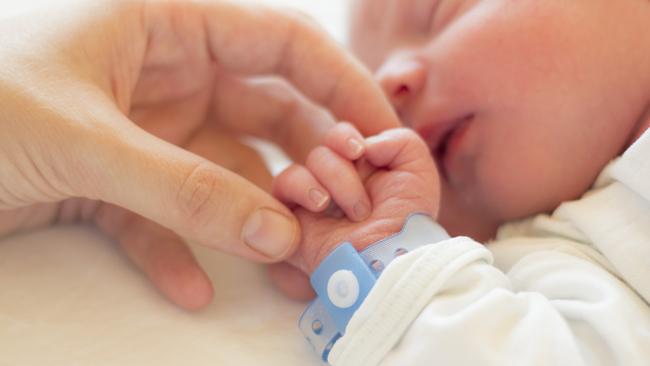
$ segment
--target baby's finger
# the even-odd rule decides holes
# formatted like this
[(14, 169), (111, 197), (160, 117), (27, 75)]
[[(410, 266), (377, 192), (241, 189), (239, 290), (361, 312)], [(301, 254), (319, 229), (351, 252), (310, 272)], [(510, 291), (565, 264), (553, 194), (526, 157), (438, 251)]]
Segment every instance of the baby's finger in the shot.
[(371, 164), (365, 157), (360, 159), (355, 162), (355, 166), (358, 174), (365, 186), (366, 181), (379, 169), (375, 165)]
[(297, 204), (312, 212), (320, 212), (326, 209), (330, 202), (330, 196), (327, 191), (318, 181), (306, 167), (294, 164), (285, 170), (279, 175), (275, 179), (273, 183), (273, 195), (285, 204)]
[(354, 126), (349, 123), (341, 122), (329, 130), (325, 136), (324, 145), (340, 155), (350, 160), (357, 160), (362, 156), (365, 150), (365, 142), (363, 137), (359, 131)]
[(371, 210), (371, 203), (365, 188), (352, 162), (342, 157), (327, 147), (321, 146), (313, 150), (307, 158), (306, 166), (316, 178), (327, 190), (341, 209), (342, 209), (350, 220), (357, 221), (362, 221), (369, 217)]
[(366, 139), (366, 153), (364, 155), (369, 162), (376, 167), (385, 167), (391, 169), (399, 169), (411, 171), (428, 171), (437, 172), (427, 144), (413, 131), (405, 128), (386, 130), (378, 135), (370, 137)]

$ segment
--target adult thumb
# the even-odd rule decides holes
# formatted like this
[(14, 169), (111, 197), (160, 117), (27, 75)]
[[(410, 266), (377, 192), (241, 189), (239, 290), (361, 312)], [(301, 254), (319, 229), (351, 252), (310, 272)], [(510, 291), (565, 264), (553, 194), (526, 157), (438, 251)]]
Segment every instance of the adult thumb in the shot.
[(245, 179), (205, 159), (158, 138), (128, 122), (126, 127), (114, 133), (104, 133), (89, 139), (82, 164), (87, 178), (80, 189), (88, 196), (117, 205), (139, 214), (173, 230), (181, 236), (202, 245), (217, 249), (252, 260), (267, 262), (285, 259), (293, 253), (300, 239), (300, 229), (297, 221), (290, 210), (265, 192)]

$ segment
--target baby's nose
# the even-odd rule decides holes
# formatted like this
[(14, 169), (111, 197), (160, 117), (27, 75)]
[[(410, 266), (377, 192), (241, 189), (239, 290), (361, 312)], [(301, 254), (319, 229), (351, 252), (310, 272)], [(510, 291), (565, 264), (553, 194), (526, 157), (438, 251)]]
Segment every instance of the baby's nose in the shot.
[(406, 104), (420, 93), (424, 87), (426, 80), (426, 71), (424, 65), (420, 62), (411, 58), (406, 58), (402, 56), (398, 56), (390, 59), (377, 71), (376, 77), (382, 87), (398, 113), (401, 113)]

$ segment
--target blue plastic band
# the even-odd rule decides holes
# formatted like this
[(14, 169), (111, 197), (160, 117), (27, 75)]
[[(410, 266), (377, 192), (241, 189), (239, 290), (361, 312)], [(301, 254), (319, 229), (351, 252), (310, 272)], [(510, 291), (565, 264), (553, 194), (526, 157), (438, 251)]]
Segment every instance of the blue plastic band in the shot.
[(376, 277), (352, 245), (346, 242), (335, 249), (329, 256), (325, 258), (311, 276), (311, 283), (321, 302), (333, 320), (339, 332), (343, 334), (350, 319), (354, 313), (359, 307), (376, 282)]
[(428, 215), (415, 214), (408, 217), (401, 232), (373, 244), (359, 254), (349, 242), (343, 243), (325, 258), (311, 276), (311, 283), (318, 296), (307, 308), (299, 320), (299, 328), (325, 363), (334, 344), (345, 332), (345, 328), (356, 311), (361, 305), (385, 268), (396, 258), (420, 247), (450, 238), (445, 230)]

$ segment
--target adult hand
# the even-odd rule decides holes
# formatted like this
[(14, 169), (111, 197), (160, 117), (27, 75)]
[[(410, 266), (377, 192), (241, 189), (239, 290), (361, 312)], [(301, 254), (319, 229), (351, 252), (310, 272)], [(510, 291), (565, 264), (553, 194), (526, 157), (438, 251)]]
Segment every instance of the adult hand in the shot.
[[(65, 4), (0, 22), (0, 231), (5, 232), (76, 216), (93, 219), (101, 228), (113, 236), (167, 297), (191, 310), (203, 307), (211, 300), (212, 287), (179, 237), (260, 262), (278, 261), (292, 255), (300, 236), (297, 223), (291, 212), (257, 186), (212, 162), (209, 153), (192, 153), (196, 138), (204, 138), (217, 123), (284, 144), (294, 156), (302, 156), (331, 122), (327, 117), (308, 117), (312, 102), (323, 106), (337, 118), (353, 122), (366, 134), (397, 126), (397, 120), (369, 73), (304, 17), (284, 14), (267, 8), (242, 6), (226, 2), (117, 2), (108, 0)], [(279, 75), (298, 92), (278, 94), (270, 89), (242, 78), (257, 75)], [(301, 139), (291, 145), (291, 136)]]

